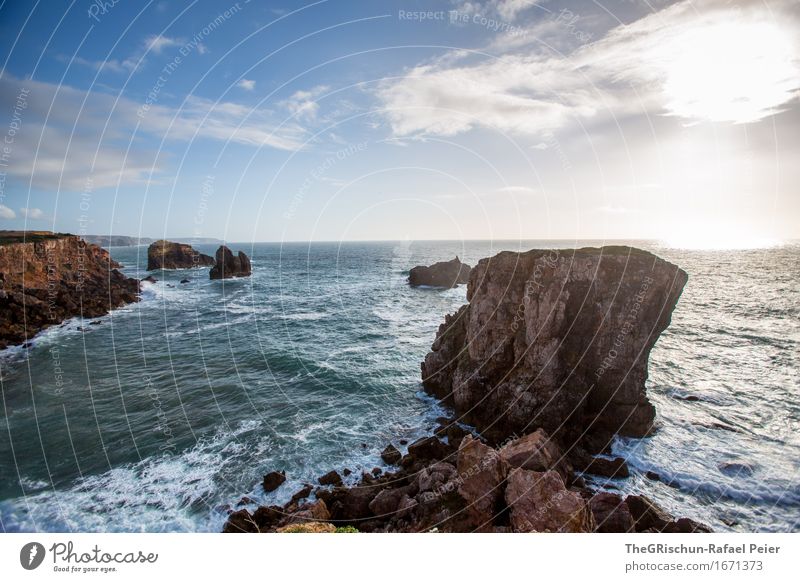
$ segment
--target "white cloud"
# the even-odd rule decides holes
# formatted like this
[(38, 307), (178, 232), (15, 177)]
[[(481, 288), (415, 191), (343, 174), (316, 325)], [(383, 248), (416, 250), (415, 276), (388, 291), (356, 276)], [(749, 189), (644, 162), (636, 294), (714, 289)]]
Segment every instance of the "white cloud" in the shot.
[(468, 14), (496, 15), (508, 22), (512, 21), (522, 12), (536, 5), (539, 0), (489, 0), (485, 2), (471, 1), (462, 2), (458, 0), (455, 2), (457, 11)]
[(161, 35), (151, 35), (145, 39), (145, 51), (151, 51), (155, 54), (160, 54), (164, 49), (175, 46), (179, 46), (183, 43), (178, 39), (172, 38)]
[(289, 99), (279, 102), (288, 112), (299, 120), (304, 120), (311, 121), (315, 120), (319, 109), (319, 105), (317, 99), (330, 89), (326, 86), (317, 86), (309, 90), (304, 90), (296, 91)]
[(0, 204), (0, 219), (11, 220), (16, 218), (16, 213), (10, 208), (4, 205)]
[(395, 136), (427, 134), (452, 136), (480, 126), (516, 134), (539, 134), (595, 117), (633, 113), (668, 114), (694, 121), (753, 122), (776, 113), (797, 96), (800, 89), (799, 23), (797, 15), (790, 10), (790, 0), (772, 3), (769, 11), (759, 3), (734, 8), (724, 0), (710, 0), (701, 5), (686, 0), (629, 24), (612, 29), (604, 38), (574, 50), (568, 58), (515, 50), (490, 59), (455, 51), (434, 62), (414, 67), (401, 79), (383, 82), (376, 91)]
[(39, 220), (44, 218), (44, 214), (42, 210), (37, 208), (26, 208), (20, 208), (20, 214), (30, 220)]
[[(86, 188), (87, 179), (91, 178), (93, 188), (115, 187), (119, 184), (146, 183), (152, 173), (159, 174), (163, 169), (164, 155), (142, 143), (148, 140), (187, 141), (198, 139), (210, 139), (247, 145), (293, 151), (301, 148), (306, 138), (306, 131), (294, 122), (279, 126), (270, 111), (193, 96), (188, 97), (179, 108), (156, 104), (143, 111), (141, 103), (122, 97), (96, 92), (88, 92), (67, 86), (28, 80), (22, 81), (5, 74), (0, 79), (0, 108), (11, 109), (22, 85), (30, 89), (23, 125), (15, 138), (13, 163), (7, 170), (9, 175), (39, 188), (81, 191)], [(131, 144), (135, 128), (137, 137)]]
[[(122, 59), (109, 58), (102, 60), (92, 60), (77, 56), (60, 56), (58, 60), (67, 61), (103, 72), (124, 73), (131, 73), (136, 71), (145, 64), (148, 54), (160, 54), (169, 47), (180, 46), (185, 43), (180, 39), (167, 37), (162, 35), (150, 35), (144, 39), (139, 47), (129, 57)], [(205, 54), (207, 51), (206, 47), (198, 43), (196, 47), (200, 54)]]
[(497, 192), (508, 193), (534, 193), (536, 190), (533, 188), (525, 186), (506, 186), (498, 189), (497, 188)]
[(256, 84), (255, 80), (246, 79), (242, 79), (235, 85), (238, 87), (247, 91), (251, 91), (254, 90)]

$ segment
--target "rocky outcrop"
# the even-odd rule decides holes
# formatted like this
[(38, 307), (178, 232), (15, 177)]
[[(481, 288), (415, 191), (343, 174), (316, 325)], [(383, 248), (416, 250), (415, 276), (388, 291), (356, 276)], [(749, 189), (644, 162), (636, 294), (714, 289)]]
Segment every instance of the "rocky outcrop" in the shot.
[(534, 250), (523, 253), (505, 252), (479, 262), (470, 275), (467, 296), (469, 303), (445, 319), (421, 368), (425, 389), (454, 406), (459, 419), (473, 425), (492, 442), (543, 428), (568, 447), (584, 436), (599, 435), (598, 444), (614, 434), (642, 437), (650, 432), (656, 411), (645, 395), (648, 356), (660, 333), (669, 325), (670, 317), (688, 277), (684, 271), (650, 253), (630, 247), (605, 247), (574, 250)]
[[(28, 341), (38, 332), (72, 317), (92, 318), (107, 314), (110, 310), (138, 300), (139, 281), (125, 276), (118, 270), (120, 265), (111, 259), (108, 252), (73, 235), (46, 233), (13, 233), (7, 236), (0, 231), (0, 312), (4, 313), (0, 321), (0, 349)], [(23, 238), (31, 242), (21, 242)]]
[(180, 243), (163, 240), (159, 240), (152, 243), (148, 248), (148, 270), (165, 269), (180, 269), (195, 268), (214, 265), (214, 258), (199, 252), (189, 245)]
[(249, 259), (245, 253), (239, 251), (237, 256), (234, 256), (231, 250), (227, 246), (221, 245), (216, 252), (216, 263), (210, 272), (210, 279), (220, 279), (238, 277), (243, 277), (251, 275), (251, 264)]
[(470, 266), (461, 262), (457, 256), (453, 260), (444, 262), (438, 262), (430, 266), (416, 266), (409, 270), (408, 283), (413, 287), (420, 286), (426, 286), (447, 288), (451, 288), (455, 287), (459, 284), (465, 284), (469, 279), (471, 268)]

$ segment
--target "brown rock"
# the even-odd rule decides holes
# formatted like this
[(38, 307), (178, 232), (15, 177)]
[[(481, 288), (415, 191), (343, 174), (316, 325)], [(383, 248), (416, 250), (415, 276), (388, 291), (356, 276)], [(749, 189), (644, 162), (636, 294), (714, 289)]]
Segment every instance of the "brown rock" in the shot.
[(257, 533), (259, 529), (252, 515), (245, 508), (230, 514), (223, 528), (223, 533)]
[(473, 528), (478, 531), (491, 531), (492, 522), (502, 509), (503, 492), (501, 486), (505, 477), (505, 466), (497, 451), (475, 439), (471, 435), (464, 438), (458, 451), (457, 470), (460, 483), (458, 491), (467, 503), (467, 513)]
[(160, 240), (152, 243), (148, 249), (148, 261), (147, 270), (166, 269), (177, 269), (194, 268), (213, 265), (215, 260), (207, 255), (200, 253), (187, 244), (178, 243), (164, 240)]
[(318, 482), (322, 485), (328, 485), (341, 486), (343, 483), (342, 479), (338, 472), (333, 470), (319, 478)]
[(440, 459), (446, 456), (449, 451), (448, 447), (436, 437), (432, 436), (419, 439), (408, 446), (408, 453), (418, 460)]
[(471, 270), (470, 266), (461, 262), (457, 256), (454, 260), (443, 262), (438, 262), (430, 266), (417, 266), (412, 268), (409, 272), (408, 282), (412, 287), (421, 286), (427, 286), (449, 288), (455, 287), (459, 284), (467, 283)]
[(533, 471), (544, 472), (552, 469), (557, 470), (565, 480), (571, 477), (571, 468), (563, 457), (558, 445), (551, 440), (543, 429), (539, 429), (532, 433), (506, 443), (499, 451), (500, 456), (510, 467), (527, 469)]
[(308, 484), (305, 484), (302, 489), (296, 492), (291, 498), (290, 503), (295, 503), (302, 499), (306, 498), (312, 493), (313, 489), (312, 485)]
[(223, 245), (216, 252), (216, 262), (210, 271), (209, 275), (212, 280), (218, 279), (251, 276), (251, 264), (249, 259), (245, 253), (239, 251), (237, 256), (234, 257), (233, 253), (228, 247)]
[(401, 452), (390, 443), (383, 451), (381, 455), (382, 460), (386, 463), (392, 465), (399, 463), (402, 457)]
[(584, 471), (584, 472), (595, 475), (611, 478), (627, 478), (629, 474), (628, 466), (623, 458), (615, 458), (611, 460), (599, 457), (594, 457)]
[(606, 492), (599, 492), (590, 499), (589, 504), (596, 526), (596, 531), (603, 533), (623, 533), (635, 531), (634, 522), (629, 509), (627, 505), (622, 498), (618, 495)]
[(661, 531), (672, 521), (670, 516), (645, 495), (628, 495), (625, 500), (634, 521), (636, 531), (641, 532), (652, 529)]
[(510, 510), (511, 527), (518, 532), (590, 532), (594, 530), (592, 514), (587, 504), (580, 494), (567, 490), (560, 476), (555, 471), (537, 472), (520, 469), (512, 469), (509, 475), (505, 498)]
[(275, 490), (286, 481), (285, 471), (272, 471), (264, 476), (263, 481), (263, 487), (266, 492), (271, 492)]

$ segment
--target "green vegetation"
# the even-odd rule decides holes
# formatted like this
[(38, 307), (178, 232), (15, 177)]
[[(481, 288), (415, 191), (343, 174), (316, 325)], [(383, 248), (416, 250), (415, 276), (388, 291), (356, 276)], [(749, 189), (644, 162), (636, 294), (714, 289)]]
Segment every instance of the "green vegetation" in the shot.
[(359, 533), (359, 530), (352, 526), (344, 526), (340, 527), (337, 527), (334, 533)]

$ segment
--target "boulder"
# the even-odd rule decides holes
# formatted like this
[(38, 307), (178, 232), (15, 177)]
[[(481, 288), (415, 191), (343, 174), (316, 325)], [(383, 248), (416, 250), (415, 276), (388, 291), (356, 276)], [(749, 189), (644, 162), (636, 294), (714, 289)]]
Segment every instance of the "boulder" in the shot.
[(207, 255), (198, 252), (190, 245), (163, 240), (159, 240), (152, 243), (148, 249), (148, 261), (147, 270), (168, 269), (180, 269), (210, 266), (214, 264), (214, 259)]
[(266, 492), (271, 492), (275, 490), (286, 481), (285, 471), (273, 471), (263, 476), (263, 487)]
[(598, 492), (589, 500), (589, 504), (596, 526), (596, 531), (603, 533), (623, 533), (635, 531), (634, 522), (630, 511), (627, 505), (620, 496), (612, 493), (604, 492)]
[(383, 451), (381, 454), (381, 459), (386, 463), (392, 465), (398, 464), (402, 457), (402, 455), (398, 449), (391, 444), (389, 444)]
[(672, 520), (670, 516), (650, 499), (643, 495), (630, 495), (625, 498), (625, 503), (628, 507), (634, 522), (635, 528), (637, 532), (641, 532), (649, 530), (663, 531)]
[(313, 490), (313, 486), (309, 484), (305, 484), (300, 490), (293, 494), (291, 498), (290, 503), (295, 503), (303, 499), (307, 498), (311, 494)]
[(409, 270), (408, 282), (412, 287), (421, 286), (452, 288), (458, 285), (467, 283), (471, 270), (470, 266), (461, 262), (457, 256), (453, 260), (444, 262), (438, 262), (430, 266), (416, 266)]
[(512, 469), (509, 475), (505, 496), (506, 503), (510, 509), (510, 520), (513, 530), (517, 532), (590, 532), (594, 530), (592, 514), (586, 502), (579, 493), (567, 490), (560, 476), (554, 471), (538, 472), (521, 469)]
[(688, 277), (684, 271), (648, 252), (630, 247), (611, 246), (573, 250), (534, 250), (522, 253), (505, 252), (480, 261), (470, 274), (467, 293), (468, 304), (446, 317), (421, 367), (424, 389), (454, 407), (457, 418), (477, 428), (490, 442), (499, 443), (513, 434), (524, 434), (541, 427), (567, 448), (589, 431), (640, 437), (651, 432), (655, 411), (644, 392), (649, 354), (660, 334), (666, 327)]
[(148, 275), (148, 276), (140, 280), (143, 282), (147, 282), (153, 284), (157, 282), (157, 279), (151, 275)]
[(212, 280), (229, 278), (251, 276), (251, 264), (249, 259), (245, 253), (239, 251), (237, 256), (234, 256), (232, 251), (227, 246), (221, 245), (216, 252), (216, 262), (209, 275)]
[(343, 483), (342, 479), (338, 472), (333, 470), (319, 478), (318, 482), (322, 485), (328, 485), (341, 486)]
[(448, 446), (442, 443), (436, 436), (430, 437), (423, 437), (412, 443), (408, 447), (408, 454), (413, 456), (416, 460), (439, 459), (443, 458), (448, 454), (449, 450)]
[(505, 478), (506, 468), (500, 456), (497, 451), (469, 435), (463, 439), (458, 451), (457, 470), (460, 482), (458, 491), (467, 504), (466, 512), (475, 531), (491, 531), (493, 520), (503, 509), (502, 502), (503, 496), (502, 485)]
[(245, 509), (237, 511), (230, 514), (223, 528), (223, 533), (255, 533), (260, 532), (252, 514)]
[(627, 478), (629, 475), (629, 470), (626, 461), (622, 458), (607, 459), (600, 457), (591, 458), (590, 464), (584, 470), (585, 473), (611, 478)]
[(530, 434), (508, 442), (500, 448), (499, 453), (501, 457), (510, 467), (526, 469), (532, 471), (545, 472), (552, 469), (557, 470), (565, 480), (571, 479), (572, 469), (564, 458), (557, 444), (551, 440), (543, 429), (539, 429)]

